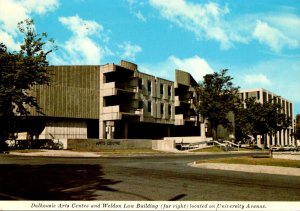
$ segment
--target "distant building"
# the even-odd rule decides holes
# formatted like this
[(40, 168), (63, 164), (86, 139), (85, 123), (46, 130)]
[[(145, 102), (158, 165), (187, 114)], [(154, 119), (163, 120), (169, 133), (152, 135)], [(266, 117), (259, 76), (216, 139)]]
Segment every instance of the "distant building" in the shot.
[(282, 108), (281, 112), (285, 114), (290, 118), (292, 122), (292, 126), (289, 127), (281, 130), (282, 131), (278, 131), (276, 135), (265, 134), (263, 137), (259, 136), (257, 145), (261, 147), (265, 146), (269, 147), (273, 145), (282, 145), (280, 146), (289, 145), (294, 145), (293, 136), (294, 129), (293, 124), (294, 124), (293, 117), (293, 103), (290, 101), (276, 94), (261, 88), (259, 89), (255, 89), (241, 90), (240, 93), (240, 97), (243, 101), (244, 100), (251, 97), (256, 97), (257, 101), (263, 104), (265, 102), (271, 101), (275, 98), (279, 104), (280, 104)]

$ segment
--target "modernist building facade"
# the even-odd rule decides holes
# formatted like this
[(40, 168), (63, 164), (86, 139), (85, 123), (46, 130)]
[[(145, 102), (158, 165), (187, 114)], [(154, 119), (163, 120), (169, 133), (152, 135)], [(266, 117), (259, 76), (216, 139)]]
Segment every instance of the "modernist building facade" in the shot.
[(282, 107), (282, 108), (281, 112), (287, 115), (286, 116), (290, 118), (292, 125), (277, 132), (277, 134), (266, 134), (262, 136), (258, 136), (258, 141), (257, 145), (262, 147), (265, 146), (269, 147), (273, 145), (279, 145), (283, 146), (288, 145), (294, 145), (294, 139), (293, 135), (294, 131), (293, 108), (293, 103), (290, 101), (276, 94), (264, 89), (250, 89), (246, 90), (241, 90), (240, 93), (240, 98), (243, 100), (253, 97), (259, 102), (263, 104), (265, 102), (274, 102), (275, 99)]
[[(50, 67), (53, 73), (53, 77), (51, 86), (38, 86), (33, 89), (32, 93), (36, 98), (45, 115), (40, 115), (33, 111), (32, 117), (23, 122), (23, 129), (27, 138), (34, 138), (46, 139), (50, 138), (65, 139), (139, 139), (143, 138), (150, 139), (159, 139), (164, 137), (177, 136), (200, 136), (199, 119), (195, 109), (196, 96), (194, 87), (198, 85), (189, 73), (180, 70), (176, 70), (176, 81), (174, 82), (140, 72), (137, 65), (126, 61), (121, 61), (120, 64), (108, 64), (97, 66), (56, 66)], [(19, 138), (26, 138), (21, 136)]]
[[(199, 101), (199, 85), (189, 73), (181, 70), (175, 70), (175, 81), (167, 80), (140, 72), (137, 65), (126, 61), (121, 61), (120, 64), (110, 64), (90, 66), (55, 66), (49, 67), (53, 74), (51, 86), (36, 86), (32, 91), (44, 113), (44, 116), (33, 111), (33, 115), (21, 124), (21, 131), (27, 131), (20, 139), (29, 138), (54, 139), (159, 139), (167, 137), (201, 136), (201, 140), (211, 136), (208, 124), (201, 119), (197, 110), (197, 105)], [(281, 102), (284, 111), (289, 117), (293, 118), (293, 106), (291, 102), (264, 89), (241, 90), (241, 98), (255, 97), (262, 103), (275, 97)], [(292, 127), (278, 132), (277, 139), (273, 136), (267, 135), (263, 138), (259, 138), (259, 145), (285, 145), (292, 144), (291, 134), (294, 132)], [(232, 133), (223, 133), (223, 138), (234, 137)]]

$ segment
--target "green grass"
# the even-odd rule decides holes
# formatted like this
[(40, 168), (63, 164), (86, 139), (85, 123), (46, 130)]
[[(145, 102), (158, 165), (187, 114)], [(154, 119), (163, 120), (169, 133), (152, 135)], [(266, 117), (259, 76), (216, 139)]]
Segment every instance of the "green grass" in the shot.
[(244, 157), (224, 158), (222, 158), (210, 160), (197, 161), (197, 163), (218, 163), (237, 164), (257, 165), (276, 166), (287, 167), (300, 168), (300, 162), (297, 160), (278, 159), (270, 158), (255, 158), (246, 156)]

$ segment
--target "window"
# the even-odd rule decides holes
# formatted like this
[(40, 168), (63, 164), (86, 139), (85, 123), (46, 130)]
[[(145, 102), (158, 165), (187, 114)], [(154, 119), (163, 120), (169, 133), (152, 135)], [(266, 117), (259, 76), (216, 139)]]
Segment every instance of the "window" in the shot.
[(160, 84), (160, 94), (163, 95), (163, 84)]
[(257, 99), (260, 100), (260, 91), (257, 91)]
[(151, 101), (148, 101), (148, 112), (151, 113)]
[(142, 89), (142, 79), (139, 79), (138, 84), (139, 89)]
[(148, 81), (148, 92), (151, 92), (151, 81)]
[(168, 96), (171, 96), (171, 86), (168, 86)]
[(172, 106), (170, 104), (168, 107), (168, 112), (170, 116), (172, 113)]
[(162, 102), (160, 106), (161, 114), (165, 113), (164, 112), (163, 110), (164, 108), (164, 104)]

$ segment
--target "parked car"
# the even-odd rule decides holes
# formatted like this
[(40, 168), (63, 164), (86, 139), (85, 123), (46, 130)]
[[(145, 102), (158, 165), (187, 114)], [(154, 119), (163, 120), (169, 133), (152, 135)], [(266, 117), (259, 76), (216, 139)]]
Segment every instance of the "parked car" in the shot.
[(272, 147), (271, 145), (271, 150), (274, 151), (283, 151), (284, 150), (282, 146), (278, 145), (273, 145)]
[(297, 148), (295, 146), (291, 145), (287, 145), (283, 147), (283, 150), (286, 151), (296, 151)]

